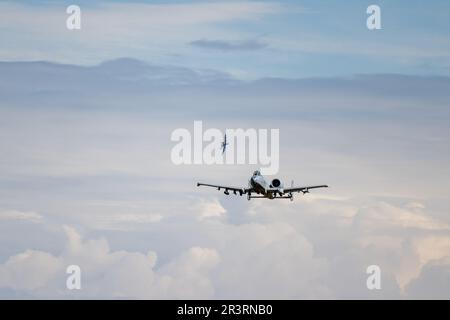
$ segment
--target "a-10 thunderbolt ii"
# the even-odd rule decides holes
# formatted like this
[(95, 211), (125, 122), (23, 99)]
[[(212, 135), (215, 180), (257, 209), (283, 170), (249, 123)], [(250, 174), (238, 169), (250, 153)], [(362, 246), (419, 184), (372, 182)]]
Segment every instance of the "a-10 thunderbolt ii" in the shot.
[(247, 199), (249, 200), (253, 198), (282, 199), (289, 199), (293, 202), (293, 193), (297, 193), (301, 192), (304, 194), (309, 193), (310, 189), (329, 187), (326, 185), (321, 185), (297, 187), (294, 187), (292, 182), (290, 187), (285, 188), (279, 179), (273, 179), (269, 184), (257, 169), (249, 180), (248, 187), (246, 188), (242, 188), (229, 186), (217, 185), (202, 183), (197, 183), (197, 186), (204, 186), (217, 188), (217, 190), (224, 189), (224, 194), (229, 195), (230, 191), (241, 196), (247, 193)]

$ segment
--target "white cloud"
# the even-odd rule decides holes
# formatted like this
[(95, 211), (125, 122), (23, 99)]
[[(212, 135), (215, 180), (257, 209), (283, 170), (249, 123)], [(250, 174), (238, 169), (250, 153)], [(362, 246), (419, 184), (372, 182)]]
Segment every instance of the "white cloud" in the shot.
[[(418, 276), (428, 262), (449, 257), (450, 230), (447, 223), (429, 216), (429, 211), (424, 209), (424, 205), (417, 202), (413, 205), (406, 203), (403, 207), (383, 202), (375, 202), (369, 200), (359, 201), (355, 199), (306, 201), (299, 199), (297, 203), (287, 205), (259, 203), (252, 206), (253, 218), (265, 221), (282, 221), (290, 224), (312, 244), (315, 257), (324, 258), (328, 266), (328, 270), (323, 281), (333, 297), (350, 298), (374, 298), (378, 297), (391, 298), (407, 297), (406, 286)], [(367, 279), (363, 271), (370, 264), (378, 265), (382, 268), (384, 290), (378, 292), (369, 292), (362, 284)]]
[(223, 217), (226, 212), (226, 209), (222, 206), (217, 198), (211, 199), (207, 199), (201, 198), (196, 201), (196, 202), (192, 207), (191, 211), (198, 215), (199, 220), (216, 217), (217, 218)]
[(424, 265), (429, 262), (433, 260), (437, 260), (450, 256), (450, 236), (444, 232), (443, 234), (434, 234), (426, 235), (417, 240), (415, 244), (416, 248), (421, 264)]
[(35, 222), (39, 222), (42, 218), (43, 217), (39, 214), (35, 212), (31, 211), (23, 211), (11, 210), (7, 210), (5, 211), (0, 211), (0, 220), (23, 220)]
[(450, 226), (446, 223), (427, 216), (424, 212), (420, 212), (414, 209), (422, 209), (424, 205), (417, 206), (417, 202), (413, 208), (411, 208), (411, 204), (407, 204), (405, 208), (401, 208), (382, 202), (377, 204), (360, 209), (355, 217), (354, 221), (360, 229), (373, 230), (376, 228), (387, 230), (392, 227), (401, 228), (415, 228), (425, 230), (450, 230)]
[(300, 233), (289, 224), (273, 222), (268, 224), (254, 223), (235, 226), (231, 225), (223, 225), (214, 239), (219, 243), (219, 251), (223, 262), (215, 273), (216, 277), (215, 282), (217, 286), (217, 297), (221, 298), (256, 299), (311, 298), (328, 297), (333, 295), (323, 281), (328, 271), (328, 262), (324, 259), (315, 257), (312, 244)]
[(60, 258), (52, 256), (51, 254), (44, 252), (32, 250), (28, 250), (24, 252), (11, 257), (2, 265), (0, 265), (0, 287), (8, 287), (19, 291), (23, 291), (31, 294), (37, 291), (41, 288), (48, 286), (57, 272), (63, 270), (63, 262)]
[[(54, 297), (63, 298), (78, 297), (93, 298), (97, 297), (114, 298), (211, 298), (214, 292), (208, 276), (209, 271), (219, 262), (219, 254), (213, 249), (194, 247), (184, 252), (181, 256), (170, 263), (160, 268), (155, 268), (156, 262), (156, 254), (151, 251), (147, 254), (123, 251), (111, 251), (106, 240), (102, 239), (84, 240), (80, 234), (71, 227), (64, 227), (68, 241), (65, 249), (60, 255), (55, 256), (46, 252), (30, 250), (10, 257), (4, 264), (0, 265), (0, 287), (6, 287), (38, 298), (49, 298)], [(79, 292), (65, 289), (66, 267), (73, 264), (79, 265), (81, 269), (82, 288)]]
[[(410, 212), (411, 203), (399, 207), (384, 202), (360, 206), (357, 215), (345, 214), (350, 209), (349, 200), (337, 200), (317, 200), (309, 202), (255, 202), (253, 206), (237, 213), (243, 215), (252, 207), (253, 213), (248, 222), (233, 224), (227, 221), (236, 209), (227, 207), (221, 219), (195, 219), (195, 204), (167, 221), (163, 219), (150, 232), (153, 239), (159, 239), (159, 247), (163, 242), (166, 250), (161, 252), (164, 257), (162, 264), (157, 263), (157, 253), (151, 250), (147, 253), (111, 250), (107, 239), (85, 239), (73, 228), (65, 227), (67, 242), (59, 255), (31, 249), (12, 256), (0, 267), (0, 288), (8, 288), (33, 297), (136, 298), (252, 298), (260, 299), (299, 298), (398, 298), (412, 296), (411, 286), (419, 287), (428, 281), (427, 266), (434, 261), (449, 258), (450, 235), (446, 229), (436, 229), (437, 220), (428, 221), (422, 205), (414, 205), (420, 211)], [(79, 292), (68, 292), (65, 288), (65, 267), (70, 264), (79, 264), (83, 272), (83, 289)], [(365, 287), (366, 267), (371, 264), (380, 265), (382, 272), (382, 290), (378, 292), (368, 291)], [(206, 200), (202, 203), (212, 205), (213, 211), (222, 206), (219, 202)], [(448, 270), (446, 264), (441, 264), (439, 273), (445, 274)], [(152, 247), (152, 241), (142, 239), (147, 248)], [(444, 290), (429, 295), (442, 297)], [(404, 217), (413, 217), (411, 222), (404, 224)], [(176, 230), (176, 237), (171, 236), (169, 230)], [(136, 231), (132, 229), (129, 234), (134, 236)], [(186, 212), (194, 213), (186, 216)]]

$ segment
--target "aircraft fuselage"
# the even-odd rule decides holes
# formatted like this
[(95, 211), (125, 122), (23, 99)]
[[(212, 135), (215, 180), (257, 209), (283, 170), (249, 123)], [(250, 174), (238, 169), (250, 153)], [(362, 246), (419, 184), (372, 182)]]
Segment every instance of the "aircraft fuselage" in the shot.
[(249, 181), (249, 187), (253, 188), (258, 194), (261, 194), (266, 195), (267, 193), (268, 185), (263, 176), (259, 175), (255, 175), (251, 177)]

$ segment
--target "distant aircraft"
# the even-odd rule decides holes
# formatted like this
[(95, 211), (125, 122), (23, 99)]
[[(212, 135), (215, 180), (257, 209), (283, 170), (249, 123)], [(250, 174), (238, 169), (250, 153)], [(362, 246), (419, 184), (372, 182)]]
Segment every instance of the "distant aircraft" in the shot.
[(224, 140), (221, 145), (222, 151), (222, 155), (226, 150), (226, 146), (230, 143), (227, 143), (226, 133), (224, 136)]
[[(329, 187), (326, 185), (322, 185), (299, 187), (294, 187), (292, 180), (290, 188), (285, 188), (279, 179), (273, 179), (269, 184), (257, 169), (249, 180), (249, 188), (241, 188), (228, 186), (216, 185), (201, 183), (197, 183), (197, 186), (205, 186), (217, 188), (218, 190), (225, 189), (224, 194), (229, 195), (229, 191), (233, 191), (233, 193), (242, 196), (243, 194), (247, 194), (247, 199), (257, 198), (280, 199), (289, 199), (293, 202), (293, 193), (297, 192), (301, 192), (304, 194), (309, 193), (310, 189)], [(258, 194), (258, 196), (252, 196), (252, 194)]]

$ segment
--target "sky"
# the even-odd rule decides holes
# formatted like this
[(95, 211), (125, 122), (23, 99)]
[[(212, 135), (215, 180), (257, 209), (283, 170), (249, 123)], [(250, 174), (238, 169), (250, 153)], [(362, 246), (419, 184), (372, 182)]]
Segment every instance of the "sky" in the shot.
[[(71, 31), (66, 29), (65, 22), (68, 16), (66, 9), (72, 1), (1, 1), (0, 6), (1, 10), (0, 35), (3, 44), (0, 53), (0, 60), (8, 61), (25, 60), (45, 60), (58, 62), (90, 65), (122, 57), (131, 57), (151, 63), (177, 65), (195, 68), (208, 68), (229, 73), (239, 78), (252, 80), (263, 77), (278, 77), (291, 78), (325, 76), (336, 76), (366, 73), (433, 74), (448, 75), (450, 70), (448, 30), (450, 26), (448, 1), (410, 1), (406, 4), (401, 1), (355, 1), (221, 1), (79, 1), (82, 17), (81, 30)], [(368, 16), (366, 9), (372, 3), (381, 7), (381, 30), (368, 30), (366, 24)]]
[[(375, 299), (450, 298), (450, 127), (450, 101), (448, 3), (443, 1), (380, 1), (382, 30), (367, 30), (365, 9), (373, 2), (289, 1), (164, 2), (78, 1), (82, 11), (82, 29), (69, 31), (65, 27), (67, 1), (2, 1), (0, 11), (0, 298), (121, 299)], [(296, 185), (327, 184), (331, 187), (296, 196), (294, 201), (251, 200), (195, 186), (197, 181), (245, 186), (255, 165), (174, 165), (171, 160), (171, 133), (178, 128), (192, 130), (195, 120), (202, 120), (205, 128), (276, 128), (280, 130), (280, 170), (276, 176), (287, 184), (293, 179)], [(73, 264), (81, 266), (81, 290), (66, 289), (66, 267)], [(366, 268), (377, 264), (381, 271), (381, 290), (368, 290)]]

